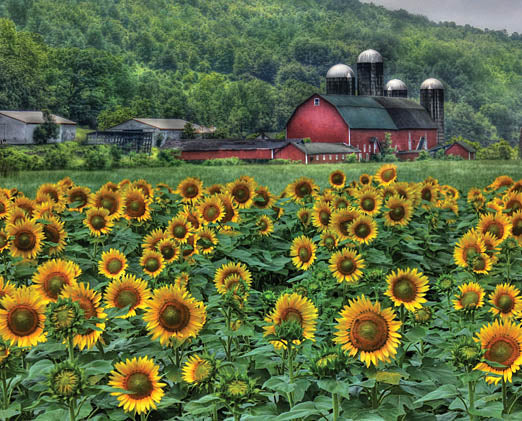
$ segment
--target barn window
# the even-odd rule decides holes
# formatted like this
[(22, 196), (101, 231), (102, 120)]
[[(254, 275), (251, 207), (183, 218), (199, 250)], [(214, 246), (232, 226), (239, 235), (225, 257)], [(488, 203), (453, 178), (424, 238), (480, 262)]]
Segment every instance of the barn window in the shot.
[(326, 158), (324, 154), (323, 155), (322, 154), (323, 162)]
[(335, 160), (338, 160), (338, 155), (335, 155)]
[(344, 160), (345, 159), (345, 155), (343, 153), (341, 156), (341, 160)]
[(320, 104), (320, 100), (319, 98), (315, 98), (314, 101), (314, 106), (319, 106)]
[(374, 153), (376, 153), (377, 145), (376, 141), (374, 144)]
[(366, 144), (364, 144), (363, 147), (363, 152), (366, 152)]
[(328, 159), (331, 161), (332, 159), (332, 154), (331, 156), (330, 154)]

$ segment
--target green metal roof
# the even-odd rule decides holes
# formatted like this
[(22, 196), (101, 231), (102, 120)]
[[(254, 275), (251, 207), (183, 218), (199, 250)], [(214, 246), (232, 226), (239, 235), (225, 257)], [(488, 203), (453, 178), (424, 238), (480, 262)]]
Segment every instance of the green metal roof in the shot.
[(344, 154), (360, 152), (360, 150), (343, 143), (328, 143), (322, 142), (300, 143), (297, 142), (292, 144), (308, 155), (317, 154)]

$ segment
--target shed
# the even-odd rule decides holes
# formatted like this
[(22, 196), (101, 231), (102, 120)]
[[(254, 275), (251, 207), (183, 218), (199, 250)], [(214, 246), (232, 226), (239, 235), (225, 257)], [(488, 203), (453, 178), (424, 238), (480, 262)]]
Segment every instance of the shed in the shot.
[(429, 151), (433, 156), (438, 150), (443, 149), (445, 155), (453, 155), (460, 156), (466, 160), (474, 160), (476, 156), (476, 150), (471, 146), (464, 142), (456, 141), (452, 143), (445, 145), (439, 145), (435, 147), (430, 149)]
[(305, 164), (337, 163), (344, 162), (349, 154), (356, 154), (357, 159), (361, 160), (361, 154), (359, 149), (350, 146), (344, 143), (305, 143), (301, 141), (292, 141), (275, 154), (275, 158), (295, 160), (299, 160)]
[[(10, 144), (33, 144), (33, 134), (36, 128), (44, 123), (43, 111), (0, 111), (0, 142)], [(72, 121), (56, 115), (51, 114), (51, 118), (59, 127), (58, 137), (49, 141), (52, 143), (57, 143), (75, 139), (76, 135), (76, 123)]]

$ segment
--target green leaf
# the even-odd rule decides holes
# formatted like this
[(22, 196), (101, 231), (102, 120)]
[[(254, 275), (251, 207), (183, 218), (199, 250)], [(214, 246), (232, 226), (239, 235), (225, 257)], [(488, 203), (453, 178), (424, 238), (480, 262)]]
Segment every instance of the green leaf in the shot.
[(336, 393), (342, 396), (349, 396), (349, 389), (350, 385), (344, 381), (339, 381), (331, 379), (327, 379), (325, 380), (319, 380), (317, 383), (318, 387), (332, 394)]
[(458, 394), (457, 389), (454, 385), (449, 384), (443, 385), (434, 391), (429, 393), (423, 397), (415, 401), (414, 403), (419, 403), (436, 400), (440, 399), (453, 398)]
[(274, 376), (265, 382), (262, 387), (270, 389), (275, 391), (281, 394), (286, 394), (294, 391), (296, 387), (295, 383), (293, 384), (289, 383), (289, 378), (286, 376)]
[(282, 421), (293, 420), (299, 418), (311, 416), (320, 414), (320, 412), (315, 406), (314, 402), (305, 402), (296, 405), (288, 412), (282, 414), (275, 418), (276, 421)]

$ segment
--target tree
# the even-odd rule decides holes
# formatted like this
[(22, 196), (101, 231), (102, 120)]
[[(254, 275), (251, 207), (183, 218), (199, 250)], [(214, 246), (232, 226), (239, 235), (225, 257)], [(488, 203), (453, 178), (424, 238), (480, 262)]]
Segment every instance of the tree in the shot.
[(42, 110), (44, 123), (40, 125), (34, 130), (33, 135), (33, 142), (36, 144), (47, 144), (49, 140), (56, 139), (59, 133), (59, 127), (54, 121), (52, 116), (48, 110)]
[(98, 116), (97, 120), (99, 129), (104, 130), (122, 123), (131, 119), (137, 116), (137, 115), (133, 107), (116, 106), (116, 107), (109, 109), (103, 110)]
[(184, 139), (194, 139), (196, 136), (196, 132), (194, 126), (189, 122), (187, 122), (184, 126), (182, 137)]

